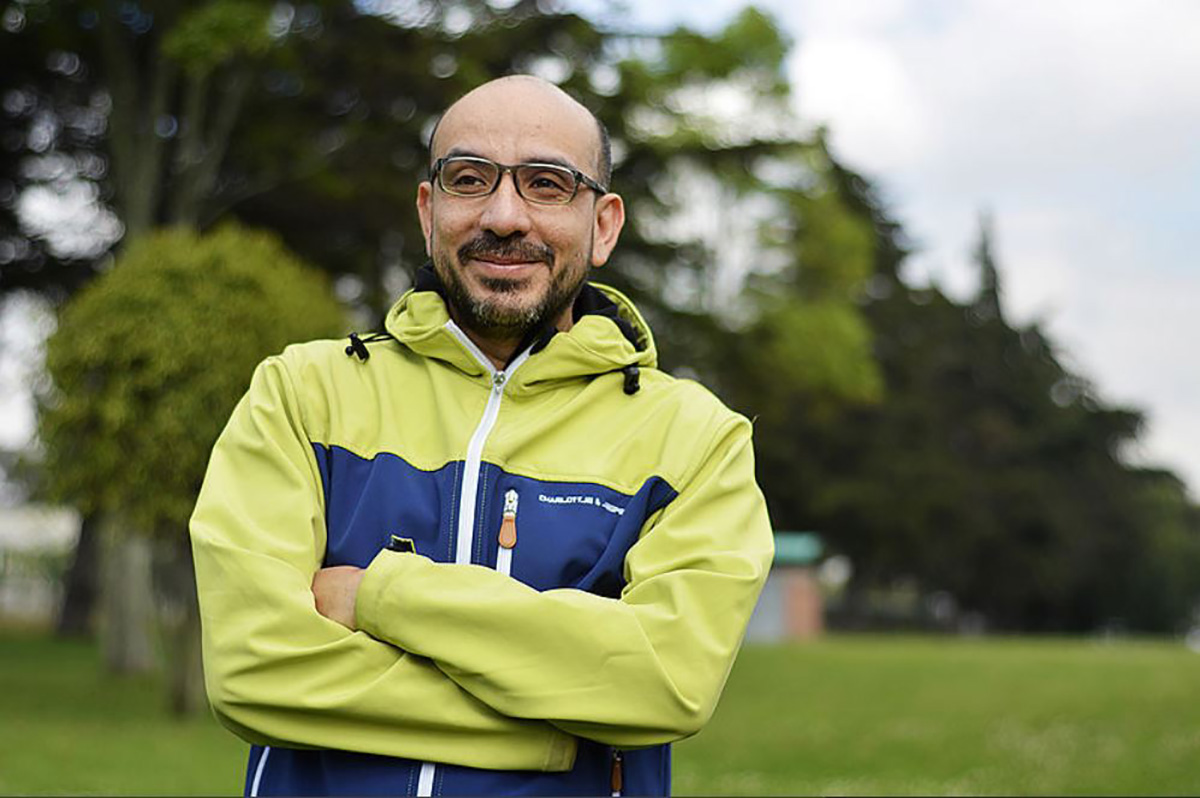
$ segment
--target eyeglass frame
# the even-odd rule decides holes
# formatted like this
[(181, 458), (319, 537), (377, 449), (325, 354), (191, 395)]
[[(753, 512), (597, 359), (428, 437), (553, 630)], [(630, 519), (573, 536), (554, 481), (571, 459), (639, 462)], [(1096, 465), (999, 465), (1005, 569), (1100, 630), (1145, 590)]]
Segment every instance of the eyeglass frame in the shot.
[[(446, 195), (468, 199), (473, 199), (491, 196), (498, 190), (505, 174), (511, 174), (516, 193), (525, 201), (540, 205), (557, 206), (570, 204), (577, 196), (581, 185), (602, 195), (610, 193), (607, 188), (581, 171), (566, 164), (542, 162), (526, 162), (510, 165), (499, 163), (483, 157), (470, 155), (453, 155), (441, 157), (435, 161), (430, 171), (430, 182), (436, 184)], [(522, 191), (514, 171), (524, 167), (547, 167), (565, 171), (571, 174), (575, 181), (573, 193), (566, 199), (561, 202), (548, 202), (526, 197)], [(443, 168), (448, 161), (468, 161), (496, 167), (499, 171), (495, 182), (487, 192), (478, 194), (463, 194), (447, 189), (441, 178)]]

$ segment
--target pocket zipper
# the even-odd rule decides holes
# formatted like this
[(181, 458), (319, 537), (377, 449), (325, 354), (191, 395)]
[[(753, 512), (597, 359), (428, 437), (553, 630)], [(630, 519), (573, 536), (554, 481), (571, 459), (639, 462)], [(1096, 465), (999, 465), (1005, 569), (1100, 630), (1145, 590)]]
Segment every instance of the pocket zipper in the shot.
[(612, 798), (621, 798), (623, 787), (623, 752), (614, 748), (612, 752), (611, 777)]
[(516, 523), (518, 506), (518, 492), (514, 489), (510, 489), (505, 493), (502, 520), (498, 535), (498, 544), (496, 570), (506, 575), (511, 575), (511, 567), (513, 551), (517, 542), (517, 527)]

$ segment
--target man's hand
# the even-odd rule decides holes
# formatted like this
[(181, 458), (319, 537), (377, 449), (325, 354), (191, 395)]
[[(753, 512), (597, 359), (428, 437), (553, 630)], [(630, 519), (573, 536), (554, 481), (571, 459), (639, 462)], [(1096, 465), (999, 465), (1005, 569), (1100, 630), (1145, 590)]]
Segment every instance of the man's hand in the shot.
[(356, 598), (359, 585), (365, 573), (364, 569), (352, 566), (336, 566), (321, 569), (315, 574), (312, 585), (312, 591), (316, 600), (316, 609), (322, 615), (352, 630), (356, 630)]

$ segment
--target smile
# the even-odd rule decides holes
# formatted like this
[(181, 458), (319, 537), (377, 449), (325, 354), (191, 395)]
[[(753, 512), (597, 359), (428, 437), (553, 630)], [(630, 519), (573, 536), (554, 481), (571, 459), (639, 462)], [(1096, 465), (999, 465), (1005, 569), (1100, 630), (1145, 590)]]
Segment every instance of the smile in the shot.
[(543, 261), (513, 260), (488, 257), (476, 257), (469, 260), (485, 271), (497, 272), (509, 275), (519, 272), (540, 268), (547, 266)]

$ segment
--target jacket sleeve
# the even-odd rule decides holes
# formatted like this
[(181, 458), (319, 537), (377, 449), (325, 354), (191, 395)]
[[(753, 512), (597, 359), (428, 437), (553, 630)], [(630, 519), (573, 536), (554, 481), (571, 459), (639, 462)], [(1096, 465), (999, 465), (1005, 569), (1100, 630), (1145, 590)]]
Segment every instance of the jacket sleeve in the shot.
[(429, 661), (331, 621), (317, 613), (310, 583), (323, 558), (325, 534), (322, 482), (284, 362), (276, 357), (261, 364), (215, 447), (190, 525), (201, 610), (206, 687), (216, 715), (232, 731), (252, 743), (333, 748), (438, 761), (483, 768), (565, 770), (573, 764), (576, 740), (547, 722), (509, 718), (460, 687)]
[(461, 686), (499, 712), (514, 717), (546, 719), (570, 733), (615, 746), (638, 747), (677, 740), (697, 732), (712, 715), (774, 554), (773, 539), (763, 499), (755, 483), (749, 423), (740, 417), (722, 427), (697, 472), (630, 549), (626, 561), (627, 584), (618, 600), (570, 588), (541, 592), (480, 565), (440, 564), (415, 554), (382, 551), (369, 566), (359, 588), (356, 607), (358, 625), (372, 635), (429, 658)]

